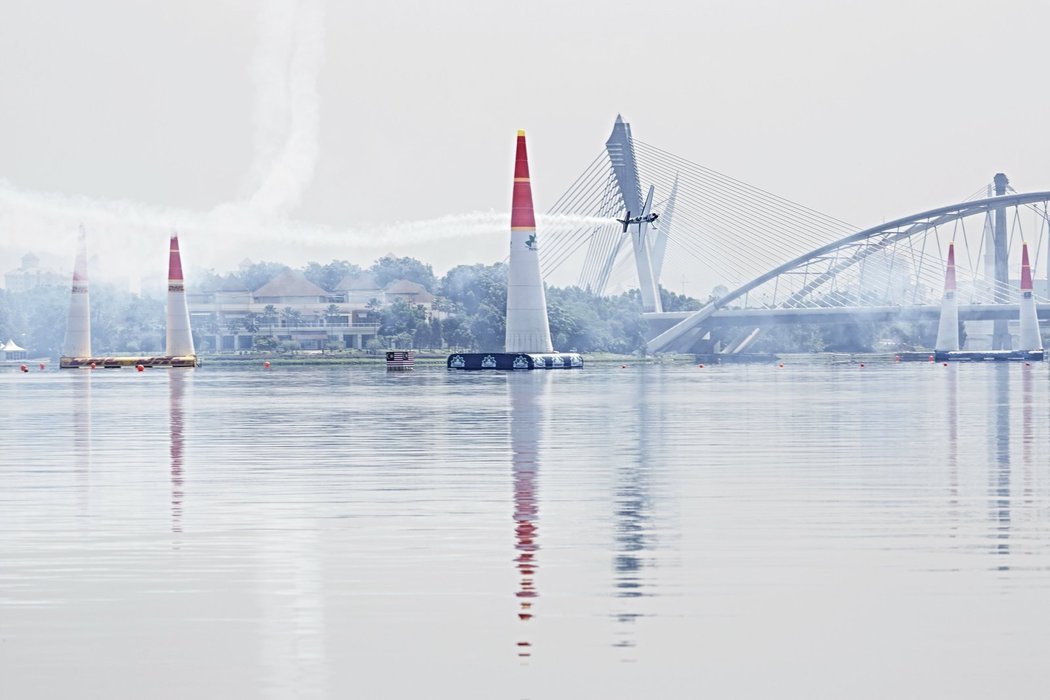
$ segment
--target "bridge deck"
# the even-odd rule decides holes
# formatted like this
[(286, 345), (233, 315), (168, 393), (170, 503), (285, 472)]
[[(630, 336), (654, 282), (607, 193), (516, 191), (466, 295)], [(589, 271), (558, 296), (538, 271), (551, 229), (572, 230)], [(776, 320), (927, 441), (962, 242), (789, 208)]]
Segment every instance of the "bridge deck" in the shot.
[[(940, 305), (916, 305), (912, 306), (841, 307), (827, 307), (784, 309), (776, 308), (720, 309), (713, 312), (704, 323), (708, 326), (727, 327), (745, 326), (756, 327), (781, 323), (811, 323), (816, 324), (849, 321), (936, 320), (940, 313)], [(1019, 318), (1019, 304), (960, 304), (958, 308), (960, 321), (996, 320), (1001, 319), (1011, 320)], [(652, 329), (669, 328), (696, 312), (684, 311), (680, 312), (647, 313), (642, 315)], [(1050, 319), (1050, 304), (1036, 304), (1039, 319)]]

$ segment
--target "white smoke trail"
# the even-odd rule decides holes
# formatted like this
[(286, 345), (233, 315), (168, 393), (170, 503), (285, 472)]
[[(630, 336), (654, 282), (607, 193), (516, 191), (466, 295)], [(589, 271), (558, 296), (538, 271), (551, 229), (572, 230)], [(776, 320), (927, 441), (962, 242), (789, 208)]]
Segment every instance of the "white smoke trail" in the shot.
[(250, 209), (273, 215), (285, 215), (300, 203), (303, 195), (313, 178), (319, 153), (320, 98), (317, 84), (324, 56), (324, 10), (320, 0), (268, 0), (259, 14), (259, 42), (253, 67), (256, 101), (253, 117), (255, 156), (252, 172), (254, 191), (245, 202)]
[[(81, 223), (89, 231), (93, 278), (126, 278), (133, 275), (163, 279), (166, 256), (155, 253), (166, 248), (166, 238), (174, 231), (180, 232), (187, 267), (233, 270), (244, 258), (276, 260), (293, 265), (344, 257), (367, 265), (373, 259), (366, 256), (390, 252), (427, 258), (433, 247), (421, 253), (419, 247), (456, 239), (475, 242), (447, 253), (447, 264), (482, 262), (505, 254), (510, 214), (490, 212), (473, 212), (420, 221), (395, 221), (376, 226), (347, 228), (320, 225), (287, 219), (288, 213), (299, 204), (313, 177), (319, 151), (320, 101), (317, 82), (323, 60), (324, 14), (322, 0), (266, 0), (258, 19), (259, 38), (252, 71), (256, 97), (253, 119), (255, 155), (251, 173), (252, 193), (206, 213), (123, 200), (103, 200), (82, 196), (26, 191), (0, 179), (0, 230), (14, 232), (19, 241), (0, 241), (0, 256), (24, 254), (28, 242), (35, 252), (72, 261), (74, 234)], [(609, 223), (608, 219), (562, 215), (537, 218), (541, 234)]]
[[(166, 263), (166, 257), (155, 254), (173, 230), (179, 231), (185, 256), (198, 268), (233, 269), (245, 258), (278, 260), (294, 265), (311, 260), (346, 258), (369, 265), (374, 255), (388, 252), (425, 258), (417, 249), (428, 244), (458, 240), (499, 242), (493, 249), (503, 251), (509, 236), (509, 214), (490, 211), (450, 215), (427, 220), (396, 221), (369, 227), (340, 227), (279, 219), (229, 204), (209, 212), (153, 206), (126, 200), (100, 200), (88, 197), (24, 191), (0, 179), (0, 230), (17, 231), (22, 241), (31, 241), (36, 252), (71, 257), (75, 231), (80, 223), (88, 230), (93, 254), (112, 272), (138, 266)], [(612, 223), (612, 219), (571, 215), (540, 216), (536, 224), (542, 234)], [(481, 262), (463, 248), (459, 253), (463, 263)]]
[(292, 49), (292, 28), (295, 5), (295, 1), (268, 0), (263, 3), (258, 16), (256, 45), (251, 72), (255, 100), (252, 115), (254, 160), (251, 167), (249, 184), (252, 190), (245, 192), (246, 201), (265, 179), (280, 151), (290, 122), (291, 105), (288, 99), (287, 67)]

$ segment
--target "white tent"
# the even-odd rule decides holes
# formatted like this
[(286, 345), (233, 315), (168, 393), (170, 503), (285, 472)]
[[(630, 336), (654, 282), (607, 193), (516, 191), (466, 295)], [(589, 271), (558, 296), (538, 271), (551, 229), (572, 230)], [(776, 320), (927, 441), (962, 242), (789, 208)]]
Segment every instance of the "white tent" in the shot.
[(17, 345), (13, 340), (9, 340), (2, 348), (5, 360), (23, 360), (27, 358), (27, 350)]

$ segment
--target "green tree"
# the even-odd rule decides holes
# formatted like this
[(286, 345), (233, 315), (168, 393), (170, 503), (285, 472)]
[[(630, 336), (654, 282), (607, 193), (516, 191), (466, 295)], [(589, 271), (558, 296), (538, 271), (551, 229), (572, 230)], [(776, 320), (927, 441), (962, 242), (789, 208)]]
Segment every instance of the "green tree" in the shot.
[(476, 340), (470, 330), (469, 325), (464, 318), (454, 316), (445, 320), (442, 325), (443, 334), (448, 344), (449, 348), (472, 348), (476, 347)]
[(246, 289), (254, 291), (259, 288), (282, 272), (291, 269), (286, 264), (273, 262), (260, 262), (256, 263), (246, 259), (241, 263), (237, 272), (233, 276), (236, 281)]
[(677, 294), (661, 286), (660, 289), (661, 303), (663, 310), (667, 312), (682, 311), (691, 311), (698, 310), (704, 305), (700, 300), (684, 295)]
[(443, 330), (441, 320), (436, 317), (431, 317), (430, 323), (428, 343), (430, 348), (439, 349), (444, 346)]
[(273, 352), (278, 349), (278, 342), (276, 338), (272, 336), (261, 335), (253, 337), (253, 348), (258, 351)]
[(380, 288), (384, 288), (392, 282), (402, 279), (420, 284), (429, 291), (433, 291), (436, 287), (436, 279), (431, 266), (413, 258), (407, 257), (396, 257), (391, 254), (380, 258), (373, 264), (370, 270)]
[(506, 309), (507, 265), (498, 263), (491, 265), (462, 265), (452, 268), (442, 280), (439, 290), (440, 295), (450, 303), (452, 310), (459, 310), (468, 315), (478, 314), (484, 306)]
[(503, 349), (505, 341), (505, 308), (501, 309), (484, 304), (472, 318), (469, 324), (470, 331), (476, 347), (481, 350), (494, 351)]
[(301, 323), (301, 319), (302, 315), (300, 311), (290, 306), (286, 306), (281, 312), (281, 316), (284, 322), (284, 327), (298, 327)]
[(378, 334), (392, 336), (402, 334), (408, 334), (411, 338), (415, 335), (417, 328), (426, 324), (426, 310), (422, 305), (409, 303), (399, 298), (385, 308)]
[(304, 277), (326, 290), (333, 291), (342, 279), (349, 275), (358, 275), (362, 269), (357, 265), (344, 260), (334, 260), (325, 265), (310, 261), (303, 269)]
[(271, 304), (269, 304), (264, 307), (263, 313), (261, 315), (261, 323), (272, 332), (274, 328), (277, 324), (279, 319), (279, 314), (275, 306)]

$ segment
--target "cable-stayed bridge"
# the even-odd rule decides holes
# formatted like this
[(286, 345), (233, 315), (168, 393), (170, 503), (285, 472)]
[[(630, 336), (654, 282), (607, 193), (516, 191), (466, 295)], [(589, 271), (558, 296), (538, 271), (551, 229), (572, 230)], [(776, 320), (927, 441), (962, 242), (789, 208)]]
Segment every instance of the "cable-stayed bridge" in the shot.
[[(1033, 271), (1050, 267), (1048, 221), (1049, 192), (1016, 193), (1002, 173), (964, 201), (907, 216), (864, 230), (727, 176), (633, 138), (630, 125), (618, 117), (604, 149), (549, 211), (550, 215), (603, 218), (611, 222), (557, 231), (547, 236), (541, 251), (544, 274), (579, 268), (578, 286), (604, 295), (615, 277), (630, 276), (629, 286), (638, 287), (650, 333), (648, 351), (743, 352), (764, 328), (780, 323), (821, 323), (849, 319), (936, 319), (942, 294), (948, 243), (955, 241), (960, 320), (985, 322), (992, 349), (1009, 349), (1008, 319), (1016, 317), (1021, 241), (1027, 241), (1033, 254)], [(718, 284), (698, 311), (664, 311), (659, 287), (672, 288), (673, 281), (660, 285), (672, 261)], [(1050, 318), (1046, 281), (1040, 278), (1035, 289), (1040, 316)], [(645, 208), (650, 187), (655, 193), (651, 207)], [(631, 212), (627, 232), (619, 221)]]

